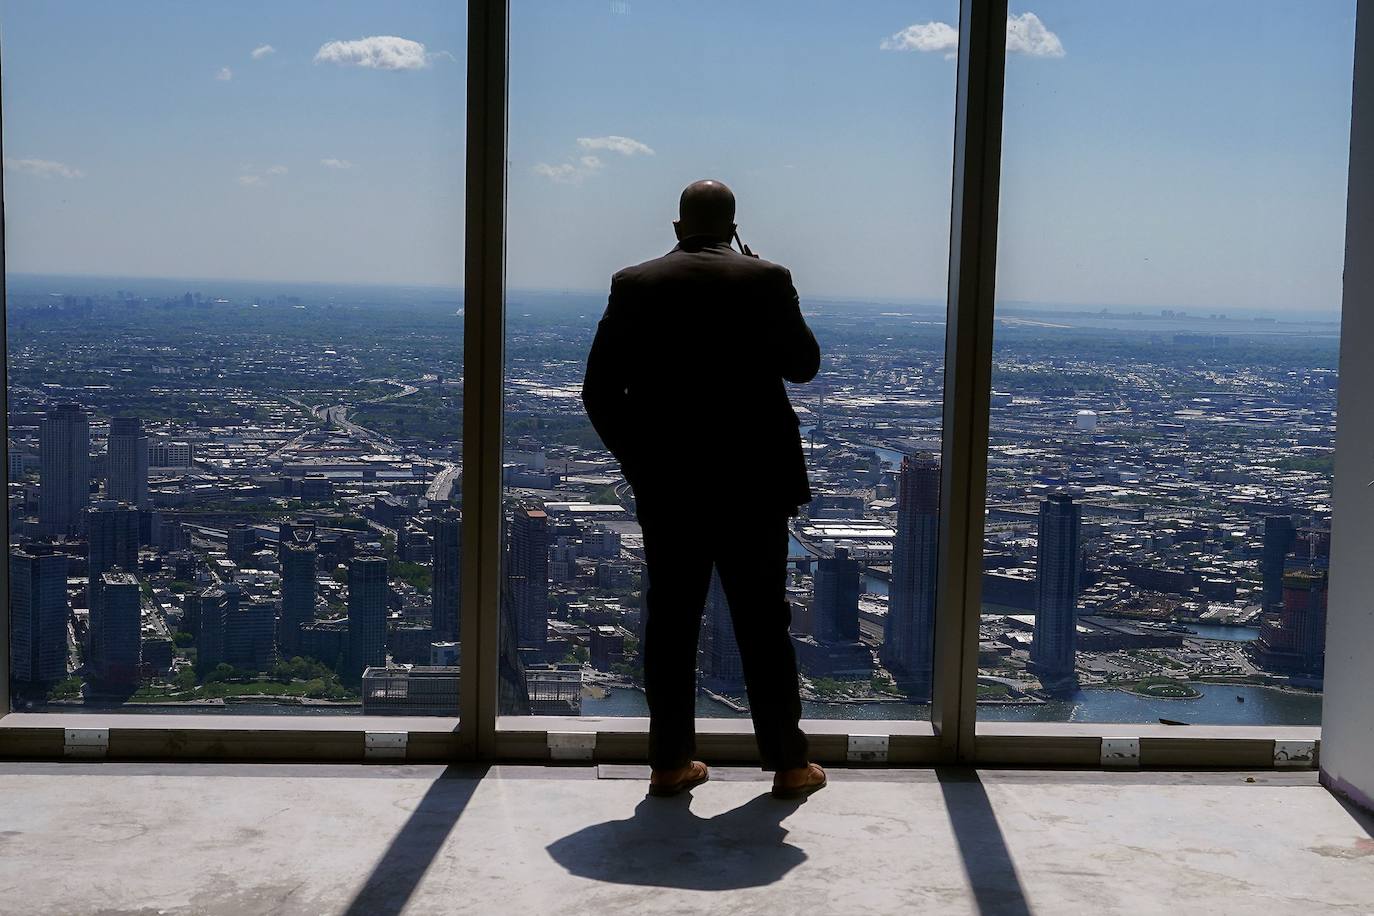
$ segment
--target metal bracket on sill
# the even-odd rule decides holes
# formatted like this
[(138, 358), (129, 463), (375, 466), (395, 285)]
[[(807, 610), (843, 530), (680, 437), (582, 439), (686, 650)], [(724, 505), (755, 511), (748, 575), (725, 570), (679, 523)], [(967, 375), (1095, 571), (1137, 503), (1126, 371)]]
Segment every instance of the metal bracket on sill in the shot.
[(365, 736), (364, 755), (366, 760), (405, 760), (408, 738), (408, 732), (394, 732), (366, 731)]
[(847, 761), (852, 762), (861, 762), (884, 763), (888, 761), (889, 735), (860, 735), (850, 734), (847, 739)]
[(1138, 737), (1123, 738), (1119, 737), (1113, 738), (1103, 737), (1101, 741), (1101, 748), (1100, 761), (1103, 767), (1138, 767), (1140, 763), (1140, 741)]
[(66, 728), (64, 739), (64, 755), (69, 758), (92, 759), (102, 759), (106, 757), (109, 743), (109, 728)]
[(1314, 765), (1316, 754), (1316, 745), (1314, 741), (1296, 740), (1275, 740), (1274, 745), (1274, 766), (1279, 767), (1310, 767)]
[(597, 732), (548, 732), (546, 735), (550, 758), (556, 760), (592, 760), (596, 743)]

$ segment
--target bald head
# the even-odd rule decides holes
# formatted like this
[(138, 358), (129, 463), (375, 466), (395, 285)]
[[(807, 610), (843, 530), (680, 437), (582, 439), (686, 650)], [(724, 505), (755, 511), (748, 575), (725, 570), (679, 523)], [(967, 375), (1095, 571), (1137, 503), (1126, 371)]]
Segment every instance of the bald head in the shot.
[(683, 239), (694, 236), (708, 236), (727, 240), (734, 234), (735, 200), (732, 190), (722, 182), (714, 180), (700, 180), (688, 185), (681, 194), (679, 206), (679, 220), (674, 223), (678, 238)]

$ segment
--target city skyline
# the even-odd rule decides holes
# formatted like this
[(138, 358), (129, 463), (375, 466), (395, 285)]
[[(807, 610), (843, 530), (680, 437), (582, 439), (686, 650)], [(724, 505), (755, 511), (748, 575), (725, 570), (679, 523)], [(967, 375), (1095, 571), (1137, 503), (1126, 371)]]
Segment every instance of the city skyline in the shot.
[[(414, 291), (339, 298), (337, 287), (291, 287), (261, 298), (224, 298), (175, 285), (160, 299), (123, 286), (54, 297), (42, 287), (11, 290), (11, 535), (19, 551), (55, 549), (72, 563), (64, 632), (44, 628), (46, 658), (66, 653), (65, 678), (15, 689), (27, 704), (111, 703), (133, 687), (131, 702), (309, 705), (317, 712), (453, 708), (460, 657), (455, 628), (461, 565), (460, 328), (451, 300)], [(978, 715), (998, 719), (1139, 721), (1158, 702), (1188, 699), (1190, 719), (1305, 723), (1318, 714), (1329, 498), (1335, 338), (1316, 324), (1088, 314), (1069, 320), (1006, 324), (999, 332), (991, 408), (979, 650)], [(815, 498), (794, 523), (787, 594), (807, 716), (925, 717), (934, 643), (939, 492), (940, 395), (941, 328), (877, 309), (822, 309), (810, 317), (826, 357), (818, 385), (794, 390)], [(590, 297), (512, 309), (508, 316), (504, 514), (509, 548), (502, 571), (512, 667), (525, 694), (502, 709), (550, 714), (642, 715), (643, 546), (630, 492), (573, 398), (598, 310)], [(1057, 490), (1084, 506), (1082, 593), (1060, 588), (1053, 614), (1079, 631), (1077, 651), (1036, 677), (1037, 506)], [(142, 604), (137, 683), (102, 677), (101, 567), (134, 567)], [(707, 602), (702, 637), (700, 714), (746, 714), (727, 608), (719, 595)], [(66, 479), (84, 456), (91, 508), (65, 537), (43, 533), (45, 468)], [(140, 510), (106, 499), (112, 488), (138, 494), (145, 474), (149, 506)], [(1274, 596), (1276, 583), (1301, 574), (1313, 585)], [(741, 512), (757, 469), (740, 464)], [(1071, 663), (1078, 688), (1051, 690)]]
[[(6, 272), (7, 284), (17, 291), (32, 292), (41, 289), (51, 296), (71, 295), (84, 296), (93, 291), (126, 288), (141, 299), (156, 300), (169, 290), (232, 293), (233, 297), (225, 301), (242, 302), (281, 298), (293, 292), (325, 289), (351, 292), (361, 303), (379, 293), (389, 300), (398, 294), (426, 291), (453, 296), (457, 314), (462, 314), (463, 287), (414, 283), (350, 283), (325, 280), (308, 281), (221, 277), (40, 273)], [(1164, 306), (1157, 302), (1081, 303), (1009, 299), (998, 296), (995, 303), (997, 321), (1021, 312), (1061, 313), (1091, 316), (1100, 314), (1171, 318), (1238, 320), (1269, 317), (1296, 324), (1339, 324), (1341, 312), (1338, 306), (1326, 311), (1295, 313), (1289, 308), (1264, 308), (1218, 304), (1200, 304), (1190, 308)], [(809, 314), (821, 309), (861, 307), (869, 312), (901, 307), (918, 310), (920, 323), (944, 325), (946, 300), (831, 294), (802, 297), (803, 311)], [(528, 308), (528, 297), (537, 297), (542, 308), (560, 299), (568, 300), (564, 308), (582, 311), (602, 306), (599, 301), (588, 303), (587, 296), (597, 301), (607, 295), (606, 289), (546, 288), (506, 286), (506, 309)]]

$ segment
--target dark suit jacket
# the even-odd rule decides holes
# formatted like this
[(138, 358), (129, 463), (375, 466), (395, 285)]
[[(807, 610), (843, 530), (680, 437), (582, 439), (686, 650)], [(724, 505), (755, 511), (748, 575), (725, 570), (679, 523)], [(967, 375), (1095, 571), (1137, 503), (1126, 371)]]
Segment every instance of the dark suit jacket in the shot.
[(801, 313), (788, 269), (735, 251), (728, 244), (689, 238), (663, 257), (617, 272), (588, 359), (582, 394), (589, 417), (604, 443), (619, 461), (641, 504), (677, 497), (702, 511), (730, 504), (792, 510), (811, 499), (796, 417), (783, 382), (809, 382), (819, 370), (820, 350)]

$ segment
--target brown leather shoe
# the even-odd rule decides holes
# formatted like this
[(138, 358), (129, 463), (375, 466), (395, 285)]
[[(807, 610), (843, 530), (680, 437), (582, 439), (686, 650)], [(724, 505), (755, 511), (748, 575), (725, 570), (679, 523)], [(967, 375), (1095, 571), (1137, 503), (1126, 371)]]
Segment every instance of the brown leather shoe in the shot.
[(657, 797), (667, 797), (677, 795), (709, 780), (709, 770), (703, 762), (693, 760), (685, 767), (668, 770), (656, 770), (652, 772), (648, 794)]
[(826, 771), (817, 763), (809, 763), (806, 767), (796, 768), (780, 771), (775, 774), (771, 794), (773, 798), (784, 799), (798, 799), (803, 798), (825, 787), (827, 783)]

